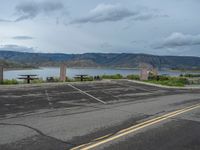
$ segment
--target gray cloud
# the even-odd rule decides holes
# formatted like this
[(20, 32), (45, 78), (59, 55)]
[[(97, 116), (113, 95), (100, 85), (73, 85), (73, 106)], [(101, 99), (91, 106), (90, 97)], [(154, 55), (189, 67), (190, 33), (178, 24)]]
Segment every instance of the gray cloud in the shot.
[(184, 46), (189, 46), (200, 45), (200, 34), (196, 35), (185, 34), (181, 33), (173, 33), (168, 37), (167, 37), (161, 41), (159, 43), (156, 47), (157, 48), (172, 48)]
[(29, 40), (33, 39), (33, 37), (27, 36), (16, 36), (12, 37), (13, 39), (18, 40)]
[(138, 15), (133, 17), (132, 19), (136, 21), (141, 21), (150, 20), (156, 18), (166, 18), (170, 16), (166, 15), (161, 15), (150, 13), (151, 14), (145, 13), (142, 14), (142, 13)]
[(104, 42), (100, 44), (100, 48), (103, 49), (109, 49), (113, 47), (109, 42)]
[(57, 11), (62, 10), (64, 7), (62, 3), (58, 2), (49, 1), (43, 2), (37, 2), (31, 1), (33, 2), (28, 1), (30, 2), (24, 2), (17, 5), (15, 9), (16, 9), (16, 13), (19, 17), (14, 21), (17, 21), (15, 22), (24, 20), (28, 19), (32, 19), (39, 15), (40, 14), (47, 14)]
[(21, 46), (19, 45), (10, 44), (6, 45), (0, 45), (0, 50), (7, 51), (12, 51), (27, 52), (33, 52), (36, 50), (34, 48), (30, 47)]
[(111, 22), (123, 20), (127, 18), (131, 18), (133, 20), (147, 20), (152, 19), (158, 17), (162, 17), (165, 15), (158, 15), (146, 10), (142, 9), (143, 10), (132, 11), (118, 4), (117, 5), (105, 4), (99, 4), (96, 8), (92, 9), (86, 17), (82, 17), (77, 19), (72, 20), (70, 24), (77, 24), (92, 23), (109, 22)]
[(0, 22), (14, 22), (12, 20), (2, 19), (0, 19)]
[(109, 21), (119, 21), (124, 19), (138, 14), (138, 12), (133, 12), (125, 8), (124, 8), (120, 5), (99, 4), (98, 6), (90, 11), (88, 16), (73, 20), (71, 23), (72, 24), (92, 23), (106, 22)]

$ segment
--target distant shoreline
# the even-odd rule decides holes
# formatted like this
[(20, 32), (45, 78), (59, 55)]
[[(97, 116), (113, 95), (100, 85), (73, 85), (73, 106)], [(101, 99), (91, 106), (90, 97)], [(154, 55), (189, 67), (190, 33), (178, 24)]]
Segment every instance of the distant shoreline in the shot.
[(188, 70), (176, 69), (170, 69), (168, 70), (174, 72), (172, 71), (176, 72), (175, 71), (186, 73), (200, 73), (200, 70), (194, 70), (186, 69)]
[[(113, 67), (68, 67), (66, 68), (75, 69), (114, 69), (129, 70), (139, 70), (139, 68), (127, 68)], [(47, 66), (49, 67), (45, 66), (39, 66), (41, 67), (33, 68), (4, 68), (4, 71), (8, 71), (23, 70), (32, 70), (36, 69), (49, 68), (59, 68), (59, 66), (51, 66), (53, 67)]]
[(17, 70), (15, 71), (20, 70), (29, 70), (40, 69), (38, 68), (4, 68), (4, 71), (14, 71)]
[[(66, 68), (75, 69), (109, 69), (124, 70), (140, 70), (140, 68), (136, 68), (122, 67), (68, 67)], [(43, 69), (44, 68), (59, 68), (59, 66), (39, 66), (41, 67), (29, 68), (4, 68), (4, 71), (8, 71), (27, 70)], [(191, 70), (187, 69), (189, 70), (175, 69), (168, 69), (164, 68), (166, 69), (161, 69), (157, 71), (162, 71), (164, 70), (172, 72), (176, 72), (189, 73), (200, 73), (200, 70)]]

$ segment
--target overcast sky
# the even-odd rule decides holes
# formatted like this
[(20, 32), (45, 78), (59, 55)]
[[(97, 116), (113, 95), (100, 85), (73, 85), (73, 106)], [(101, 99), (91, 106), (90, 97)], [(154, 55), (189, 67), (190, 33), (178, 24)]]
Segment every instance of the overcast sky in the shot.
[(8, 50), (34, 52), (67, 53), (84, 53), (88, 52), (119, 53), (144, 53), (160, 55), (185, 55), (200, 56), (200, 19), (199, 15), (200, 5), (200, 0), (114, 0), (0, 0), (0, 50)]

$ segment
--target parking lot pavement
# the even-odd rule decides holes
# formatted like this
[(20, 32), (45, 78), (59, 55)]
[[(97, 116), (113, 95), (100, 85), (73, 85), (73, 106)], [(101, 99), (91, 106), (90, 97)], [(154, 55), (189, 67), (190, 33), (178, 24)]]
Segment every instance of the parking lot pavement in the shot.
[(33, 113), (38, 110), (45, 109), (55, 109), (62, 108), (79, 107), (89, 105), (94, 105), (99, 103), (108, 104), (116, 103), (128, 101), (135, 101), (142, 100), (148, 98), (167, 95), (171, 95), (179, 93), (195, 92), (196, 91), (184, 90), (166, 89), (162, 89), (158, 87), (144, 85), (123, 80), (111, 80), (113, 81), (105, 82), (83, 83), (73, 83), (71, 87), (69, 84), (57, 84), (30, 86), (21, 87), (15, 86), (7, 88), (1, 88), (0, 93), (0, 117), (3, 117), (7, 115), (12, 116), (12, 114), (20, 114)]
[[(76, 106), (76, 104), (70, 103), (71, 101), (76, 100), (77, 100), (77, 104), (78, 106), (78, 102), (82, 100), (85, 96), (77, 92), (73, 89), (66, 85), (62, 85), (56, 86), (58, 85), (52, 86), (47, 86), (43, 85), (45, 86), (34, 87), (30, 86), (25, 88), (23, 87), (15, 88), (17, 87), (6, 89), (8, 90), (0, 90), (0, 116), (3, 116), (7, 114), (24, 113), (29, 113), (35, 111), (39, 109), (44, 109), (65, 107), (71, 107)], [(63, 98), (66, 103), (62, 103), (63, 99)], [(86, 99), (87, 101), (87, 96)]]
[[(42, 109), (58, 108), (75, 107), (85, 105), (95, 104), (100, 102), (111, 103), (127, 101), (131, 101), (153, 97), (163, 95), (165, 95), (170, 92), (170, 90), (154, 87), (133, 83), (126, 81), (112, 81), (110, 82), (84, 83), (76, 83), (72, 85), (78, 89), (75, 89), (67, 84), (63, 84), (59, 85), (53, 84), (51, 86), (47, 85), (38, 86), (16, 87), (12, 87), (5, 89), (1, 88), (0, 93), (0, 116), (2, 117), (7, 114), (24, 113), (32, 113), (35, 111)], [(176, 93), (176, 91), (173, 92)]]
[[(198, 90), (178, 90), (164, 89), (130, 82), (122, 80), (111, 80), (113, 81), (108, 81), (77, 83), (65, 84), (53, 84), (21, 87), (15, 86), (7, 88), (0, 87), (0, 136), (0, 149), (11, 150), (24, 150), (28, 149), (41, 150), (39, 149), (47, 150), (51, 149), (54, 150), (67, 149), (86, 143), (104, 135), (113, 134), (118, 131), (138, 123), (143, 120), (187, 106), (195, 104), (200, 102), (199, 97), (200, 95)], [(106, 104), (102, 103), (96, 99), (103, 100)]]

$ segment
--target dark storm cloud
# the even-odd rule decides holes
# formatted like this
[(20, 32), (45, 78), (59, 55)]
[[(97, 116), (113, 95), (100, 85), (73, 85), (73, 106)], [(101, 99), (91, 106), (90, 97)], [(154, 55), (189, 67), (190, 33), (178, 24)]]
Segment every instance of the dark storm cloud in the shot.
[(0, 45), (0, 50), (7, 51), (11, 51), (26, 52), (34, 52), (35, 51), (34, 48), (30, 47), (27, 47), (13, 44), (10, 44), (6, 45)]
[(191, 46), (200, 45), (200, 34), (196, 35), (185, 34), (179, 33), (174, 33), (172, 34), (168, 37), (164, 39), (161, 41), (160, 42), (156, 47), (157, 48), (172, 48), (184, 46)]
[(33, 39), (33, 37), (27, 36), (16, 36), (11, 38), (14, 38), (12, 39), (19, 40), (29, 40)]
[(37, 2), (31, 1), (33, 2), (24, 2), (17, 5), (15, 9), (16, 9), (16, 14), (20, 16), (14, 21), (20, 21), (28, 19), (32, 19), (39, 15), (40, 14), (47, 14), (57, 11), (62, 10), (64, 7), (62, 3), (58, 2), (49, 1), (43, 2)]
[[(75, 20), (71, 21), (71, 24), (77, 24), (92, 23), (109, 22), (111, 22), (123, 20), (127, 18), (131, 18), (134, 20), (148, 20), (159, 16), (154, 14), (153, 14), (145, 12), (145, 13), (138, 10), (137, 11), (133, 11), (123, 7), (124, 6), (118, 5), (120, 4), (115, 5), (107, 4), (99, 4), (96, 8), (92, 9), (87, 16), (79, 18), (80, 19), (73, 19)], [(161, 17), (160, 15), (159, 17)]]

